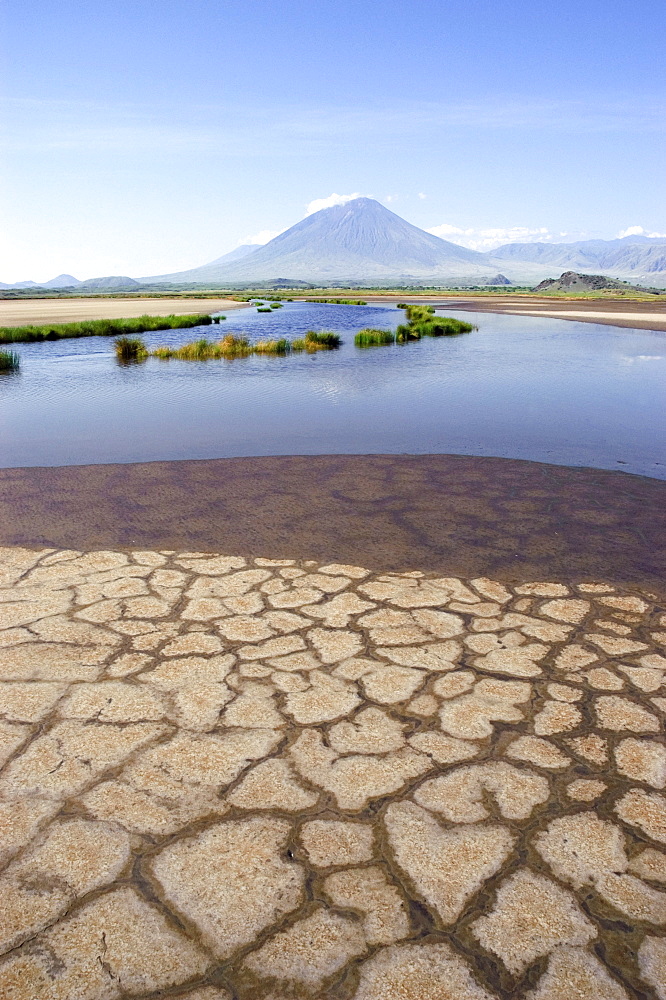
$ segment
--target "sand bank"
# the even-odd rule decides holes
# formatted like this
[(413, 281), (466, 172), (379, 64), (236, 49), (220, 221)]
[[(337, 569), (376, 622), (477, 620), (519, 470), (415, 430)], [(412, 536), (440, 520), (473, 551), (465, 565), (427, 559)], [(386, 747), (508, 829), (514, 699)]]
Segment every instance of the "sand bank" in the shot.
[(98, 319), (132, 318), (146, 314), (155, 316), (180, 315), (226, 311), (246, 307), (246, 303), (223, 298), (185, 298), (179, 297), (166, 299), (156, 298), (109, 298), (0, 300), (0, 326), (18, 326), (31, 324), (62, 323)]

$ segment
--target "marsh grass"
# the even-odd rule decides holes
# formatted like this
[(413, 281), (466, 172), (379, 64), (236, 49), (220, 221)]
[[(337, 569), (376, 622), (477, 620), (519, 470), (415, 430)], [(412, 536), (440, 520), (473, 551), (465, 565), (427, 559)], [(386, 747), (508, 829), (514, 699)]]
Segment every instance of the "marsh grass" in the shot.
[(334, 350), (340, 347), (342, 343), (342, 339), (338, 334), (328, 331), (308, 331), (304, 338), (298, 339), (291, 342), (291, 350), (296, 352), (303, 351), (311, 353), (323, 350)]
[(430, 319), (435, 312), (435, 308), (433, 306), (409, 305), (404, 306), (408, 322), (417, 322)]
[(470, 332), (475, 328), (473, 324), (461, 321), (448, 317), (440, 317), (416, 322), (410, 325), (413, 330), (419, 334), (419, 337), (428, 336), (432, 337), (449, 336), (455, 336), (461, 334)]
[(409, 341), (420, 340), (422, 335), (422, 334), (415, 329), (411, 324), (400, 324), (397, 328), (395, 338), (397, 343), (405, 343)]
[(121, 363), (126, 364), (143, 361), (148, 357), (148, 352), (145, 344), (142, 338), (136, 337), (121, 336), (116, 339), (114, 346), (117, 360)]
[(213, 324), (211, 314), (192, 314), (179, 316), (171, 315), (163, 317), (146, 315), (137, 318), (92, 320), (61, 324), (53, 324), (10, 327), (0, 327), (0, 343), (29, 342), (98, 336), (110, 336), (129, 335), (158, 330), (186, 328)]
[(277, 301), (271, 303), (270, 308), (271, 310), (275, 310), (279, 309), (283, 307), (281, 302)]
[(272, 311), (271, 307), (259, 307), (261, 308), (257, 308), (257, 312), (260, 313), (269, 313)]
[(229, 360), (249, 356), (254, 350), (246, 338), (229, 334), (217, 343), (203, 338), (180, 347), (158, 347), (149, 355), (162, 360), (186, 360), (201, 361), (225, 359)]
[(358, 332), (355, 337), (354, 342), (356, 347), (363, 348), (378, 346), (382, 346), (395, 343), (396, 339), (394, 331), (371, 328), (367, 328)]
[(476, 328), (473, 324), (455, 319), (451, 317), (437, 317), (433, 315), (434, 311), (433, 307), (407, 306), (407, 313), (408, 323), (399, 325), (396, 331), (396, 342), (401, 343), (418, 340), (428, 337), (454, 336), (470, 332)]
[(286, 339), (279, 339), (281, 340), (261, 341), (255, 344), (253, 349), (254, 353), (261, 355), (284, 355), (290, 352), (291, 348), (290, 342)]
[(20, 358), (18, 353), (13, 351), (0, 351), (0, 373), (18, 371), (20, 366)]
[(330, 298), (318, 298), (316, 299), (306, 299), (306, 301), (310, 303), (329, 304), (353, 305), (362, 306), (368, 305), (366, 301), (360, 299), (356, 300), (352, 299)]

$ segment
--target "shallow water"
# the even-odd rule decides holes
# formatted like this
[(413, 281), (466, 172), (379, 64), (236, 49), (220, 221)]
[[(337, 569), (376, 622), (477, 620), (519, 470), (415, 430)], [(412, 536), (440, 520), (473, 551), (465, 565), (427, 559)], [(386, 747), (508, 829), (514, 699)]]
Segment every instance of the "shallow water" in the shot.
[(110, 337), (15, 345), (21, 356), (21, 372), (0, 377), (0, 466), (36, 466), (291, 454), (358, 453), (452, 453), (529, 459), (567, 465), (619, 469), (666, 480), (666, 334), (552, 319), (442, 311), (479, 325), (472, 334), (362, 350), (353, 347), (354, 333), (367, 325), (393, 329), (405, 314), (393, 308), (292, 304), (267, 315), (250, 308), (233, 314), (220, 326), (145, 334), (149, 348), (238, 330), (253, 340), (302, 336), (309, 328), (340, 331), (345, 342), (339, 351), (209, 362), (150, 361), (125, 368), (116, 364)]

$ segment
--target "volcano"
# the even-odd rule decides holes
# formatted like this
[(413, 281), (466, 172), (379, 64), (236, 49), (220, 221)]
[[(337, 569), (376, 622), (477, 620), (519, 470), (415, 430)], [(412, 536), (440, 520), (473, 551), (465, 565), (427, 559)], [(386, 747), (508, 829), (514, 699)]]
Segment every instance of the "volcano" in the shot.
[(363, 197), (313, 213), (263, 246), (235, 260), (222, 258), (191, 270), (142, 279), (146, 283), (161, 282), (188, 283), (192, 282), (237, 284), (284, 279), (291, 279), (321, 284), (349, 281), (357, 283), (440, 283), (444, 280), (458, 279), (484, 281), (498, 273), (482, 254), (439, 238), (409, 223), (373, 199)]

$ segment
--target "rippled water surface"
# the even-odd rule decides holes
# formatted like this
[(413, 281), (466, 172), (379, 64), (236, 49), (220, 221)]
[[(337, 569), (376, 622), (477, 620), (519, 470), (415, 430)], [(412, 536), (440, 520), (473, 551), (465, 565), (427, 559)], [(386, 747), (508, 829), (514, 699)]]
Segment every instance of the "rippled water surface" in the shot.
[(98, 338), (16, 345), (21, 357), (21, 373), (0, 377), (0, 465), (7, 467), (292, 454), (357, 453), (451, 453), (507, 457), (615, 469), (666, 479), (666, 334), (559, 320), (444, 311), (479, 325), (473, 334), (363, 350), (353, 347), (354, 333), (365, 326), (395, 327), (404, 314), (392, 308), (291, 304), (265, 315), (249, 309), (230, 314), (223, 326), (145, 334), (150, 348), (238, 330), (253, 340), (302, 336), (309, 328), (340, 331), (345, 342), (339, 351), (284, 357), (253, 357), (233, 361), (185, 362), (152, 360), (124, 368), (115, 363), (112, 339)]

